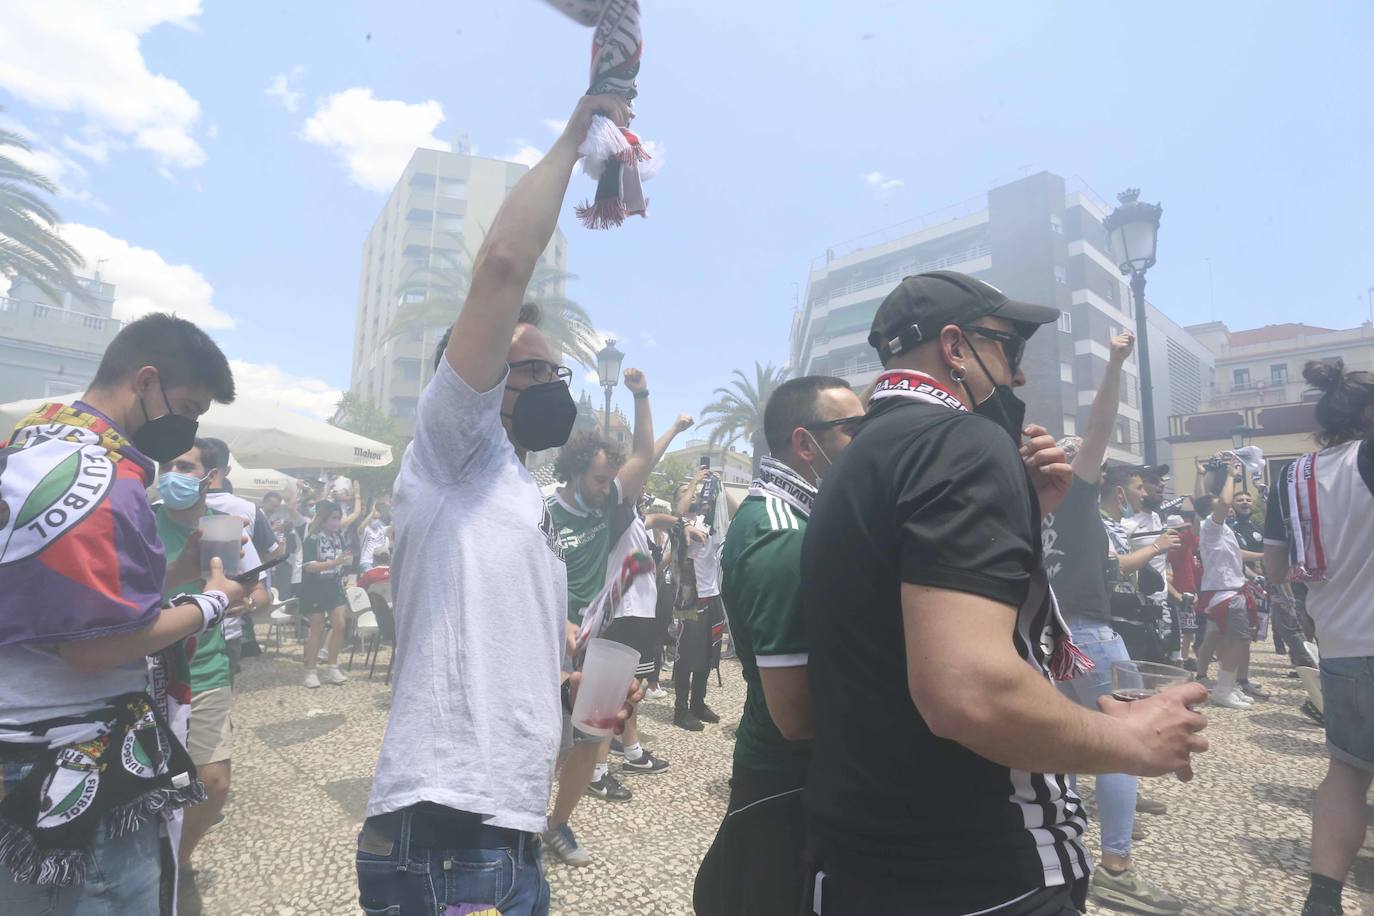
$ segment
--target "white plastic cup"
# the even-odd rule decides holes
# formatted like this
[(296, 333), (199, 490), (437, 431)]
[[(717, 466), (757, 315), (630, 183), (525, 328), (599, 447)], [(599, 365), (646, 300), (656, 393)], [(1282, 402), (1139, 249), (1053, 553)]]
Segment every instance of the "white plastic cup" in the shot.
[(594, 638), (588, 641), (579, 685), (572, 715), (573, 724), (580, 730), (588, 734), (606, 736), (613, 734), (618, 722), (618, 714), (626, 702), (629, 685), (640, 660), (640, 653), (632, 648), (606, 639)]
[(200, 547), (200, 566), (203, 576), (209, 576), (211, 560), (215, 556), (221, 559), (225, 576), (231, 576), (238, 572), (244, 525), (238, 517), (230, 515), (207, 515), (199, 519), (199, 527), (202, 537)]

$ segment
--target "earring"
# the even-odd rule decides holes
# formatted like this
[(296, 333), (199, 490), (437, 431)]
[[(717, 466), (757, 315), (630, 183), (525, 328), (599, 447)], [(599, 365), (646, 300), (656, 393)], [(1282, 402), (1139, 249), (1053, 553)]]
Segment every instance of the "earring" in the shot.
[(950, 373), (951, 380), (957, 383), (962, 383), (967, 375), (963, 366), (951, 368)]

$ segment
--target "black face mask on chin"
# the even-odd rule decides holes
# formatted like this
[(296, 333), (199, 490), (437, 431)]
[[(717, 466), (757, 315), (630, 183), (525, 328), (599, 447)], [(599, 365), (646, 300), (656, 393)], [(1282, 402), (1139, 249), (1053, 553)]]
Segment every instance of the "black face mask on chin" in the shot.
[(970, 400), (976, 402), (972, 412), (987, 417), (1006, 429), (1018, 446), (1020, 447), (1026, 409), (1026, 404), (1014, 394), (1010, 386), (998, 384), (994, 381), (978, 353), (966, 337), (965, 342), (989, 382), (993, 384), (993, 389), (990, 395), (981, 402), (976, 401), (972, 391), (966, 381), (960, 380)]
[(518, 393), (510, 413), (501, 413), (512, 421), (512, 437), (517, 445), (529, 451), (540, 451), (564, 445), (570, 436), (576, 419), (577, 409), (567, 384), (561, 380), (527, 386), (521, 389), (506, 387)]
[(158, 463), (167, 462), (189, 451), (194, 444), (199, 423), (192, 418), (177, 414), (172, 410), (159, 374), (158, 382), (167, 412), (159, 417), (150, 420), (141, 395), (138, 403), (145, 417), (145, 423), (131, 437), (133, 445), (144, 455)]

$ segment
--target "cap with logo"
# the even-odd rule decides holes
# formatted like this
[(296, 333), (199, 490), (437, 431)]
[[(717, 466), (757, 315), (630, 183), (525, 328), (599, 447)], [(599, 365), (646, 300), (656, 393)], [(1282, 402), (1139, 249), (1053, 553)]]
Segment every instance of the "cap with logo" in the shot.
[(868, 341), (878, 352), (884, 365), (892, 357), (938, 336), (942, 328), (949, 324), (960, 325), (991, 315), (1013, 322), (1022, 337), (1029, 338), (1039, 326), (1057, 321), (1061, 315), (1059, 309), (1011, 299), (990, 284), (959, 272), (940, 270), (906, 277), (881, 303), (875, 315)]

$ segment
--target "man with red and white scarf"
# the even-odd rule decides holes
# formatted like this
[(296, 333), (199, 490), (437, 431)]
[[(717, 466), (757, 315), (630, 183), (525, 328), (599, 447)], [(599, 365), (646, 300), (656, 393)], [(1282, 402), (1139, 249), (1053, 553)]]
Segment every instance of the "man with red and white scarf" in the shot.
[(1200, 659), (1209, 659), (1215, 651), (1220, 671), (1210, 693), (1210, 702), (1223, 708), (1248, 709), (1254, 701), (1244, 693), (1239, 682), (1247, 675), (1250, 650), (1250, 629), (1258, 625), (1258, 612), (1247, 586), (1244, 566), (1245, 555), (1234, 532), (1226, 523), (1233, 502), (1236, 484), (1244, 470), (1238, 461), (1224, 468), (1208, 472), (1208, 480), (1223, 477), (1218, 494), (1195, 496), (1194, 502), (1200, 517), (1199, 546), (1204, 571), (1199, 596), (1199, 606), (1215, 626), (1209, 630), (1199, 651)]

